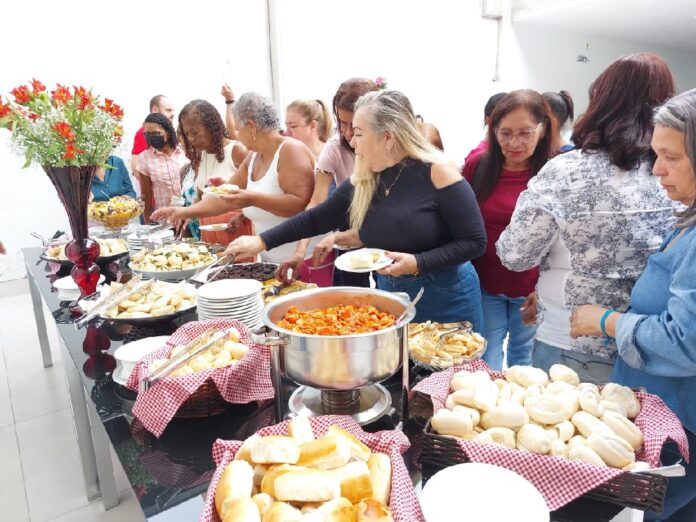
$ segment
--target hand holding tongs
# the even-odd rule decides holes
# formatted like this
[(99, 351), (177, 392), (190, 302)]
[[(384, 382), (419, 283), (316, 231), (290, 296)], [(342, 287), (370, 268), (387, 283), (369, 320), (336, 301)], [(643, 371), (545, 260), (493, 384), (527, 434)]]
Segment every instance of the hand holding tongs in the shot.
[[(210, 328), (187, 344), (181, 352), (175, 357), (169, 360), (163, 365), (151, 374), (146, 373), (146, 376), (141, 379), (139, 387), (141, 391), (146, 391), (160, 380), (168, 376), (177, 369), (208, 349), (214, 344), (228, 335), (231, 329), (222, 330), (216, 333), (214, 328)], [(194, 350), (193, 349), (200, 341), (200, 339), (207, 336), (211, 336), (209, 340)]]
[(120, 288), (114, 293), (104, 298), (104, 300), (83, 316), (76, 322), (77, 328), (81, 328), (91, 320), (106, 311), (118, 305), (133, 295), (147, 289), (155, 280), (151, 279), (142, 282), (142, 275), (137, 275), (127, 284)]

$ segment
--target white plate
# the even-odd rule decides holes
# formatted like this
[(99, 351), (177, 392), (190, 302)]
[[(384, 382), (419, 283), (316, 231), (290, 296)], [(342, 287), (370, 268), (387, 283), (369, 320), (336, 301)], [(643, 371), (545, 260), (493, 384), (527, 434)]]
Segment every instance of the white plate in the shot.
[(510, 470), (497, 466), (479, 463), (466, 463), (452, 466), (437, 472), (424, 486), (421, 497), (421, 506), (426, 522), (449, 522), (453, 520), (452, 514), (458, 512), (466, 513), (465, 520), (493, 522), (508, 522), (514, 520), (518, 522), (548, 522), (550, 517), (548, 508), (541, 493), (526, 479)]
[[(72, 276), (66, 276), (53, 282), (53, 287), (57, 289), (59, 298), (65, 300), (74, 300), (80, 298), (81, 293), (77, 285), (72, 278)], [(97, 290), (99, 290), (100, 285), (105, 281), (105, 277), (102, 273), (98, 279)]]
[(261, 291), (264, 285), (260, 282), (252, 279), (226, 279), (204, 284), (198, 290), (198, 295), (204, 302), (233, 300), (233, 299), (251, 296), (256, 293)]
[[(220, 197), (232, 195), (239, 191), (239, 187), (234, 184), (225, 184), (219, 187), (205, 187), (202, 191), (203, 193), (211, 196)], [(224, 187), (232, 189), (227, 191), (224, 193), (218, 193), (214, 192), (214, 188), (219, 188)]]
[[(393, 260), (384, 256), (384, 250), (373, 248), (363, 248), (356, 250), (347, 252), (339, 256), (335, 261), (335, 266), (341, 270), (348, 272), (359, 273), (366, 273), (384, 268), (392, 264)], [(352, 256), (363, 253), (376, 254), (380, 254), (380, 258), (369, 268), (352, 268), (350, 261)]]
[(135, 363), (145, 356), (165, 345), (167, 340), (169, 339), (169, 336), (154, 336), (140, 339), (123, 345), (116, 350), (113, 355), (117, 361), (121, 361)]

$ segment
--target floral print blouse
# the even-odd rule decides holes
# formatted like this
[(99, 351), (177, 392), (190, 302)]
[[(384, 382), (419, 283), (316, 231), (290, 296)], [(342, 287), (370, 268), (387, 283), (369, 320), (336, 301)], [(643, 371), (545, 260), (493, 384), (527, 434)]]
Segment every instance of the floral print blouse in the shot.
[(651, 176), (651, 167), (646, 161), (633, 170), (625, 171), (611, 164), (607, 153), (573, 150), (550, 160), (528, 184), (528, 189), (521, 194), (509, 225), (496, 243), (497, 253), (504, 266), (514, 271), (523, 271), (540, 264), (540, 277), (537, 285), (538, 303), (537, 340), (560, 348), (611, 359), (616, 356), (616, 345), (613, 341), (605, 345), (604, 339), (592, 337), (570, 338), (569, 318), (573, 308), (585, 304), (594, 304), (623, 311), (628, 307), (631, 289), (644, 270), (649, 256), (658, 249), (663, 239), (672, 229), (674, 222), (672, 201), (668, 199), (657, 178)]

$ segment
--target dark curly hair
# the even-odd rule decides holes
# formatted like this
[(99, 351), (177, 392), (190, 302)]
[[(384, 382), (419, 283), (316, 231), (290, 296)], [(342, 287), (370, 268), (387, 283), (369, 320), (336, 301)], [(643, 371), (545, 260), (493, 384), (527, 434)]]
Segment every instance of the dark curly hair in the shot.
[[(216, 108), (206, 100), (197, 99), (186, 104), (180, 112), (178, 117), (179, 129), (183, 128), (183, 119), (187, 116), (195, 116), (206, 129), (210, 136), (215, 148), (215, 157), (219, 163), (223, 162), (225, 156), (224, 147), (224, 139), (228, 137), (225, 124)], [(186, 155), (191, 161), (194, 172), (198, 172), (201, 160), (202, 151), (196, 149), (188, 140), (185, 132), (181, 131), (181, 137)]]
[(144, 123), (152, 123), (160, 125), (167, 133), (167, 143), (172, 149), (176, 149), (178, 143), (177, 134), (171, 122), (167, 117), (160, 113), (151, 113), (145, 118)]

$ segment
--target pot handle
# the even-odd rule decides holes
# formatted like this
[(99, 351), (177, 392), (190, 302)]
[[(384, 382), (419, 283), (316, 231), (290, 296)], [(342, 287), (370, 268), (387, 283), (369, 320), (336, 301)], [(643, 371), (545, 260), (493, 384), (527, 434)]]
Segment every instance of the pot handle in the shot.
[(260, 326), (251, 330), (251, 337), (253, 342), (269, 347), (274, 346), (283, 346), (287, 344), (286, 338), (279, 336), (268, 336), (268, 333), (272, 331), (264, 325)]

